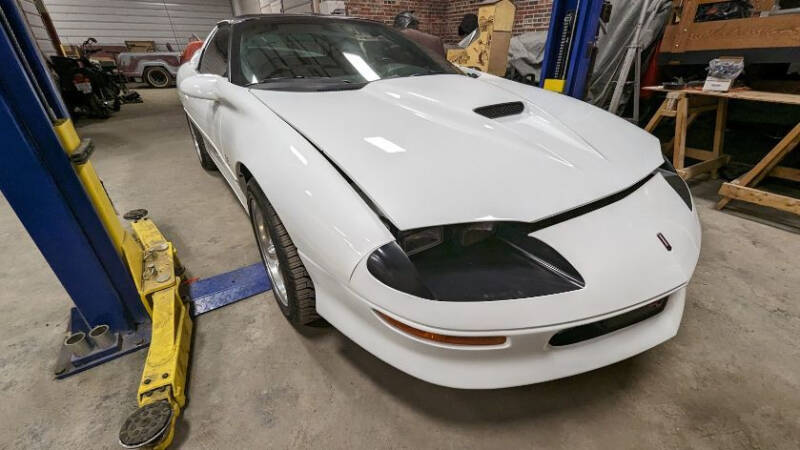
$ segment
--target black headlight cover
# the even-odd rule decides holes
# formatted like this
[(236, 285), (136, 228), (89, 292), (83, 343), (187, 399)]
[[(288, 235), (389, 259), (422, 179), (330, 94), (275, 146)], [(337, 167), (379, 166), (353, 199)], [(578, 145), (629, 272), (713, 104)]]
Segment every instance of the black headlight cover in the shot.
[(693, 208), (691, 194), (689, 187), (683, 179), (678, 175), (676, 170), (670, 161), (669, 161), (665, 155), (664, 162), (657, 170), (682, 199), (691, 211)]
[(397, 242), (391, 242), (374, 251), (369, 257), (367, 263), (368, 270), (372, 275), (385, 284), (402, 292), (419, 297), (433, 300), (435, 298), (428, 288), (423, 283), (415, 267), (406, 254)]
[[(444, 243), (415, 254), (408, 255), (397, 242), (388, 243), (371, 254), (367, 262), (367, 269), (377, 280), (392, 288), (415, 296), (432, 300), (461, 302), (480, 301), (491, 301), (534, 297), (577, 290), (584, 286), (584, 282), (577, 270), (555, 250), (543, 242), (528, 236), (527, 224), (498, 223), (490, 227), (480, 227), (473, 224), (455, 225), (444, 227)], [(487, 230), (494, 230), (492, 234), (483, 235), (478, 241), (472, 236), (465, 240), (464, 231)]]

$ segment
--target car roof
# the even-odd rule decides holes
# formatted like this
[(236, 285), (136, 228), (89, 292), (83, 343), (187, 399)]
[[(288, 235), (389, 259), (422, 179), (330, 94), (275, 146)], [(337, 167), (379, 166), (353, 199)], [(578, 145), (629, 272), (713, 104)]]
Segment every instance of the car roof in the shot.
[(271, 23), (320, 23), (336, 21), (352, 21), (370, 23), (378, 23), (383, 24), (383, 22), (367, 19), (349, 16), (331, 15), (326, 15), (311, 13), (306, 14), (249, 14), (237, 16), (233, 18), (220, 21), (217, 25), (225, 23), (233, 25), (248, 21), (256, 20)]

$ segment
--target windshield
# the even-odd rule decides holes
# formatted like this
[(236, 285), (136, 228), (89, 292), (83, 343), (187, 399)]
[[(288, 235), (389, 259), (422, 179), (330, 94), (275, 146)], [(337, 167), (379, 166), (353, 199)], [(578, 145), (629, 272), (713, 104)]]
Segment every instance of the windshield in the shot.
[(362, 21), (308, 17), (282, 21), (270, 20), (249, 20), (241, 23), (233, 44), (234, 58), (232, 81), (237, 84), (267, 89), (294, 90), (327, 90), (360, 88), (367, 83), (382, 79), (460, 72), (443, 58), (424, 49), (392, 29), (381, 24)]

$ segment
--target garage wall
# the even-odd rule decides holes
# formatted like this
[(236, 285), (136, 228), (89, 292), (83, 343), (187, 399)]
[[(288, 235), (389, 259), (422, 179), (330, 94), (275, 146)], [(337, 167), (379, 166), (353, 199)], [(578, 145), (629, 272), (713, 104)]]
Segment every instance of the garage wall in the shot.
[(415, 15), (420, 21), (419, 30), (442, 37), (446, 33), (444, 20), (450, 0), (347, 0), (346, 5), (348, 15), (358, 17), (366, 18), (383, 22), (387, 24), (392, 24), (396, 15), (405, 11), (414, 11)]
[(313, 4), (312, 0), (283, 0), (283, 12), (288, 14), (305, 13), (309, 13), (313, 12)]
[[(516, 35), (531, 31), (547, 30), (549, 26), (550, 15), (552, 8), (553, 0), (516, 0), (514, 3), (516, 7), (516, 12), (513, 30), (513, 34)], [(478, 5), (482, 1), (472, 0), (454, 0), (448, 2), (446, 22), (446, 32), (442, 37), (448, 42), (454, 43), (461, 39), (457, 35), (458, 27), (464, 15), (468, 13), (477, 13)]]
[(152, 40), (156, 42), (158, 50), (166, 50), (166, 43), (170, 43), (176, 51), (181, 51), (193, 32), (203, 39), (218, 21), (233, 16), (230, 0), (44, 0), (45, 4), (63, 44), (79, 45), (89, 36), (96, 37), (99, 45), (124, 46), (125, 40)]
[(282, 0), (258, 0), (259, 9), (258, 13), (269, 14), (274, 14), (281, 13), (283, 7)]
[(48, 34), (33, 0), (16, 0), (22, 10), (27, 21), (31, 32), (37, 43), (41, 51), (48, 56), (56, 54), (56, 51), (51, 42)]
[[(237, 16), (251, 14), (257, 14), (261, 13), (259, 0), (231, 0), (232, 7), (234, 16)], [(261, 0), (262, 2), (271, 0)]]
[(314, 9), (314, 0), (232, 0), (234, 13), (237, 15), (252, 14), (274, 14), (283, 12), (286, 13), (311, 13)]

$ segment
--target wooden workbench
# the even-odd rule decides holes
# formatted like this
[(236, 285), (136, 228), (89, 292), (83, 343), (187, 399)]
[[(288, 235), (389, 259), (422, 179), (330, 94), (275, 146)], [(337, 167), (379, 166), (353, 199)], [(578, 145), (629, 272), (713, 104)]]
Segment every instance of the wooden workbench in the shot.
[[(729, 161), (729, 156), (723, 154), (725, 124), (727, 119), (727, 106), (730, 99), (786, 104), (800, 106), (800, 95), (757, 91), (742, 89), (725, 92), (708, 92), (696, 89), (667, 90), (660, 87), (646, 87), (647, 90), (667, 93), (667, 97), (645, 128), (648, 131), (652, 132), (664, 117), (675, 117), (675, 133), (673, 139), (661, 145), (666, 154), (672, 148), (673, 164), (684, 180), (709, 171), (712, 177), (716, 177), (718, 169)], [(791, 212), (800, 215), (800, 199), (761, 190), (755, 187), (767, 176), (771, 176), (800, 182), (800, 170), (777, 165), (800, 143), (800, 122), (749, 171), (730, 183), (723, 183), (718, 193), (723, 197), (715, 206), (719, 209), (724, 208), (731, 200), (736, 199)], [(713, 146), (711, 150), (686, 147), (687, 130), (700, 114), (709, 111), (716, 111), (716, 119)], [(685, 160), (687, 156), (702, 162), (686, 167)]]

